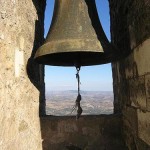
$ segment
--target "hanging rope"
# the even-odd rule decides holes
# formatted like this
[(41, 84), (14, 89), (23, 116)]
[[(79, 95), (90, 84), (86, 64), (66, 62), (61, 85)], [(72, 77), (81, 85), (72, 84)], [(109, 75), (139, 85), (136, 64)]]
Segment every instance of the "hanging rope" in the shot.
[(76, 76), (78, 83), (78, 95), (80, 95), (80, 83), (81, 85), (80, 80), (80, 74), (79, 76), (80, 67), (76, 67), (77, 73), (76, 72)]
[(75, 102), (75, 106), (72, 108), (71, 115), (76, 108), (77, 108), (77, 112), (76, 119), (77, 119), (81, 116), (82, 112), (82, 109), (80, 105), (80, 102), (82, 98), (81, 99), (80, 88), (80, 83), (81, 85), (80, 80), (80, 74), (79, 76), (80, 67), (76, 67), (77, 72), (76, 75), (77, 80), (78, 84), (78, 95)]
[(76, 67), (77, 72), (76, 76), (78, 83), (78, 95), (76, 101), (77, 112), (76, 119), (77, 119), (81, 116), (82, 112), (82, 109), (80, 105), (80, 102), (82, 98), (81, 99), (80, 88), (80, 83), (81, 85), (80, 80), (80, 74), (79, 76), (80, 67)]

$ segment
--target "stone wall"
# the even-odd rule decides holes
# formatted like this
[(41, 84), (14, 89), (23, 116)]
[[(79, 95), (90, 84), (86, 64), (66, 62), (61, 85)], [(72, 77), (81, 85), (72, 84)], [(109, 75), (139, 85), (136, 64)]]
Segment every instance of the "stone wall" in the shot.
[(43, 99), (44, 84), (43, 81), (43, 67), (36, 64), (33, 60), (35, 49), (43, 42), (44, 20), (44, 15), (45, 1), (35, 0), (0, 0), (0, 67), (1, 71), (0, 78), (0, 139), (0, 150), (37, 150), (42, 149), (41, 131), (40, 127), (39, 110), (39, 90), (40, 92), (40, 98)]
[(121, 133), (122, 121), (121, 116), (117, 115), (101, 115), (97, 116), (81, 116), (77, 122), (75, 117), (57, 117), (49, 116), (41, 117), (41, 124), (43, 144), (43, 149), (46, 150), (126, 150), (126, 148), (123, 141)]
[(112, 64), (113, 72), (113, 77), (114, 93), (115, 97), (114, 102), (117, 107), (114, 108), (118, 108), (114, 112), (123, 112), (123, 131), (126, 144), (130, 150), (150, 150), (150, 16), (150, 0), (130, 0), (122, 1), (114, 0), (110, 0), (111, 29), (112, 43), (120, 50), (122, 54), (125, 58), (119, 61)]

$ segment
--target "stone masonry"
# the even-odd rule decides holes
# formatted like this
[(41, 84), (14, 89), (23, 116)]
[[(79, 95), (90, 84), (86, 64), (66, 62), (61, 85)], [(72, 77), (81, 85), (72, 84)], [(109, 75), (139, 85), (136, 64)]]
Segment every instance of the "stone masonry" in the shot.
[(112, 43), (116, 45), (121, 52), (125, 57), (124, 59), (119, 61), (112, 64), (113, 72), (114, 97), (115, 110), (115, 113), (123, 113), (123, 128), (124, 138), (129, 149), (130, 150), (150, 150), (150, 0), (129, 0), (123, 1), (113, 0), (109, 0), (110, 2), (111, 27)]
[[(0, 67), (1, 71), (0, 76), (0, 137), (0, 150), (38, 150), (42, 149), (41, 131), (40, 127), (39, 110), (39, 91), (44, 90), (43, 75), (43, 67), (33, 62), (34, 49), (41, 44), (43, 40), (44, 22), (44, 15), (45, 1), (35, 0), (0, 0)], [(40, 91), (41, 99), (43, 94)]]
[(77, 121), (76, 122), (75, 116), (58, 117), (52, 116), (46, 116), (41, 118), (41, 128), (43, 143), (43, 150), (127, 150), (124, 143), (121, 133), (122, 123), (122, 117), (121, 115), (117, 115), (111, 114), (113, 115), (102, 115), (94, 116), (96, 115), (86, 116), (81, 116), (81, 118)]

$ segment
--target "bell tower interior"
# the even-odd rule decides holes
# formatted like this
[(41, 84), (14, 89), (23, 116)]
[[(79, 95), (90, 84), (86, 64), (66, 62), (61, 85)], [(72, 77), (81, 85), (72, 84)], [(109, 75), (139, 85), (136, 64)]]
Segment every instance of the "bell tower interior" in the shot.
[[(146, 61), (148, 63), (148, 58), (142, 62), (140, 55), (144, 53), (149, 56), (149, 52), (148, 54), (147, 51), (149, 41), (149, 22), (147, 19), (149, 12), (149, 2), (138, 1), (140, 2), (135, 1), (133, 2), (127, 1), (125, 6), (123, 2), (119, 2), (109, 0), (110, 18), (111, 42), (121, 51), (120, 60), (112, 63), (113, 79), (114, 101), (114, 115), (87, 116), (84, 116), (77, 124), (73, 122), (72, 117), (61, 117), (61, 119), (56, 117), (57, 126), (65, 126), (62, 130), (63, 134), (62, 138), (65, 139), (67, 133), (67, 137), (70, 141), (70, 147), (83, 148), (82, 142), (77, 144), (73, 144), (77, 140), (70, 134), (74, 133), (77, 137), (79, 139), (88, 143), (90, 145), (84, 146), (88, 149), (96, 149), (97, 146), (100, 149), (144, 149), (149, 149), (148, 137), (150, 137), (145, 133), (149, 133), (148, 129), (149, 127), (149, 121), (147, 121), (147, 117), (149, 112), (148, 107), (148, 100), (146, 92), (149, 88), (146, 83), (148, 82), (146, 78), (148, 77), (144, 72), (146, 73), (147, 67), (143, 68)], [(94, 135), (94, 130), (90, 131), (90, 121), (95, 117), (94, 121), (102, 122), (101, 126), (99, 123), (92, 123), (92, 128), (97, 128), (97, 124), (101, 128), (99, 133), (103, 136), (103, 138), (99, 135)], [(85, 136), (83, 132), (79, 133), (75, 128), (80, 126), (82, 129), (82, 131), (85, 129), (89, 130), (85, 134), (92, 134), (87, 141), (83, 138), (87, 137)], [(110, 135), (107, 135), (107, 133), (101, 133), (103, 129), (109, 132), (112, 138), (115, 137), (116, 144), (113, 139), (109, 139)], [(109, 124), (113, 123), (113, 128), (114, 132), (109, 131)], [(86, 142), (95, 136), (94, 141), (96, 143), (90, 143)], [(138, 16), (134, 18), (133, 15), (136, 12), (140, 12)], [(53, 148), (59, 149), (58, 145), (52, 144)], [(84, 126), (81, 120), (82, 120), (89, 122)], [(138, 68), (140, 71), (142, 67), (143, 72), (139, 75)], [(61, 145), (67, 145), (66, 141), (63, 143), (58, 143)], [(48, 125), (51, 121), (50, 117), (47, 121)], [(47, 143), (51, 143), (49, 139), (46, 138)], [(55, 134), (58, 136), (58, 131), (56, 130)], [(141, 32), (143, 37), (138, 36)], [(140, 22), (144, 21), (143, 26)], [(106, 121), (110, 122), (107, 126)], [(142, 18), (142, 14), (146, 15)], [(115, 129), (119, 129), (117, 133)], [(102, 142), (97, 142), (101, 139)], [(50, 132), (52, 135), (52, 128)], [(108, 144), (112, 147), (106, 146)], [(99, 9), (101, 7), (96, 7)], [(143, 8), (147, 8), (144, 10)], [(46, 118), (44, 118), (44, 122)], [(112, 120), (116, 120), (113, 122)], [(146, 126), (142, 126), (145, 124)], [(104, 144), (103, 142), (107, 142)], [(141, 128), (144, 127), (144, 129)], [(48, 137), (48, 135), (45, 136)]]
[[(52, 116), (47, 116), (45, 110), (45, 96), (44, 65), (38, 64), (34, 59), (37, 49), (44, 43), (44, 15), (46, 4), (46, 0), (0, 0), (0, 69), (1, 67), (0, 81), (0, 149), (5, 150), (150, 150), (150, 18), (150, 0), (109, 0), (110, 26), (110, 32), (111, 44), (118, 49), (119, 56), (115, 62), (113, 57), (112, 68), (114, 99), (114, 114), (106, 115), (81, 116), (77, 121), (73, 116), (62, 117)], [(90, 3), (90, 0), (80, 0), (83, 2)]]

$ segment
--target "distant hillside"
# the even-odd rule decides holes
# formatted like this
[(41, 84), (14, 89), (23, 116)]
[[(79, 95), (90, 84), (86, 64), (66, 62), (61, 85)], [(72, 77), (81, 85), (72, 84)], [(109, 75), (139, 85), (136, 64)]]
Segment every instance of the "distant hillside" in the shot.
[[(83, 111), (83, 115), (92, 114), (109, 114), (113, 113), (113, 92), (111, 91), (81, 91), (82, 99), (81, 104)], [(70, 91), (53, 91), (46, 93), (46, 111), (47, 115), (65, 116), (68, 115), (76, 115), (76, 111), (73, 112), (75, 113), (70, 114), (75, 103), (75, 102), (77, 95), (77, 91), (72, 90)]]

